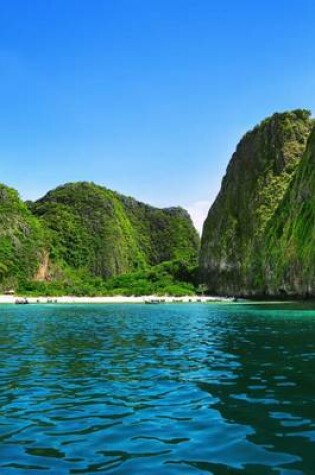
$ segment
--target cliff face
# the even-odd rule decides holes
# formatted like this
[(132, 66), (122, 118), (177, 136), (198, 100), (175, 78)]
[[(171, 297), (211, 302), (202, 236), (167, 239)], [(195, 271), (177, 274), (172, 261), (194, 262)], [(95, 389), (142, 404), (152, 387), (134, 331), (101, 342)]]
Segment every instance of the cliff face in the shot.
[(270, 294), (296, 295), (303, 296), (315, 296), (315, 128), (311, 134), (305, 154), (301, 161), (296, 174), (281, 204), (274, 215), (266, 234), (263, 263), (264, 275), (264, 280)]
[(153, 265), (170, 259), (184, 259), (191, 263), (197, 260), (198, 246), (198, 236), (187, 212), (180, 208), (157, 209), (94, 184), (85, 182), (67, 184), (49, 192), (46, 196), (31, 205), (32, 212), (45, 223), (51, 234), (51, 246), (50, 257), (53, 263), (65, 264), (75, 269), (85, 269), (94, 276), (107, 277), (144, 268), (148, 265)]
[[(200, 260), (200, 274), (212, 292), (233, 295), (281, 295), (289, 289), (296, 290), (300, 294), (300, 289), (293, 284), (293, 280), (301, 282), (305, 276), (298, 276), (291, 270), (302, 266), (299, 252), (303, 253), (301, 240), (297, 239), (295, 249), (296, 255), (288, 268), (286, 264), (288, 244), (290, 237), (288, 229), (281, 237), (283, 249), (277, 256), (277, 264), (271, 257), (278, 245), (279, 234), (284, 231), (283, 226), (287, 221), (289, 208), (296, 203), (298, 195), (297, 189), (304, 188), (302, 166), (309, 167), (310, 158), (301, 161), (313, 124), (308, 111), (299, 110), (291, 112), (276, 114), (264, 121), (243, 137), (231, 159), (218, 196), (210, 210), (203, 229)], [(290, 214), (292, 222), (297, 220), (304, 224), (306, 217), (298, 217), (298, 210), (294, 216)], [(312, 206), (308, 197), (304, 206), (309, 211)], [(313, 239), (309, 236), (302, 239)], [(295, 210), (300, 208), (295, 204)]]
[(16, 191), (4, 185), (0, 184), (0, 290), (6, 290), (16, 286), (17, 282), (26, 279), (32, 278), (39, 267), (43, 257), (43, 252), (45, 245), (45, 232), (40, 222), (34, 217), (20, 198)]

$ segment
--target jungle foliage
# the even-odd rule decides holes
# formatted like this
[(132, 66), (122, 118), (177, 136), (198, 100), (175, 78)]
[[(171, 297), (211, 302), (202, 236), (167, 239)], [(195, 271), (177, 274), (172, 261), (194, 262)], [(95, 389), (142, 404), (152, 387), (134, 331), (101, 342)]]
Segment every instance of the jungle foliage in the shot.
[(182, 261), (167, 261), (158, 265), (150, 267), (144, 270), (128, 273), (106, 279), (92, 276), (85, 272), (79, 271), (75, 271), (69, 268), (64, 272), (61, 278), (50, 281), (39, 281), (31, 280), (21, 282), (18, 293), (25, 295), (40, 296), (44, 295), (49, 296), (75, 295), (76, 296), (108, 296), (123, 295), (127, 296), (156, 295), (182, 296), (195, 294), (196, 288), (197, 267), (188, 264)]

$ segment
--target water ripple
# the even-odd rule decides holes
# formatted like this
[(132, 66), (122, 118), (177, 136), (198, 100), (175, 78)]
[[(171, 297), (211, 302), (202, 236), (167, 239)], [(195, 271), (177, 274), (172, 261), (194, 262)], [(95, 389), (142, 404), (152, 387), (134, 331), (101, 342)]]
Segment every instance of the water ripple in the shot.
[(151, 475), (185, 475), (205, 473), (223, 474), (228, 473), (262, 474), (275, 473), (286, 475), (311, 474), (315, 465), (314, 451), (315, 427), (313, 398), (315, 386), (314, 366), (315, 352), (315, 311), (259, 306), (165, 305), (152, 308), (144, 305), (98, 306), (56, 306), (0, 307), (0, 475), (48, 473), (52, 475), (95, 473)]

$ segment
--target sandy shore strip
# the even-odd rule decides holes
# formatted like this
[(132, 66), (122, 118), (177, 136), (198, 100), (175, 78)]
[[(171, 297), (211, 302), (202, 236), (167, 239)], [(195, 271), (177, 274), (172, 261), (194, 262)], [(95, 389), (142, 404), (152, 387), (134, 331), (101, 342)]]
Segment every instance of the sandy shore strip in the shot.
[[(157, 301), (165, 303), (196, 303), (219, 302), (230, 302), (232, 299), (221, 297), (208, 297), (195, 296), (173, 297), (166, 296), (164, 297), (152, 295), (142, 296), (137, 297), (133, 296), (120, 296), (88, 297), (65, 296), (59, 297), (27, 297), (27, 302), (31, 304), (107, 304), (112, 304), (133, 303), (138, 304)], [(14, 304), (23, 299), (23, 296), (7, 295), (0, 295), (0, 304)]]

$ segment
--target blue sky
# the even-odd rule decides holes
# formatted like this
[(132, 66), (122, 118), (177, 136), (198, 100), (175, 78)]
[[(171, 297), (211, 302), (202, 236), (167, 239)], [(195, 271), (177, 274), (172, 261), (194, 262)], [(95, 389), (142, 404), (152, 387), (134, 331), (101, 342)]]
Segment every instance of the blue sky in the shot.
[(272, 112), (294, 108), (315, 109), (315, 5), (310, 1), (275, 1), (147, 0), (22, 0), (2, 2), (0, 14), (0, 137), (1, 181), (18, 189), (25, 199), (35, 199), (57, 185), (70, 181), (84, 180), (93, 181), (157, 206), (182, 205), (190, 210), (199, 226), (206, 210), (218, 191), (230, 156), (243, 133)]

